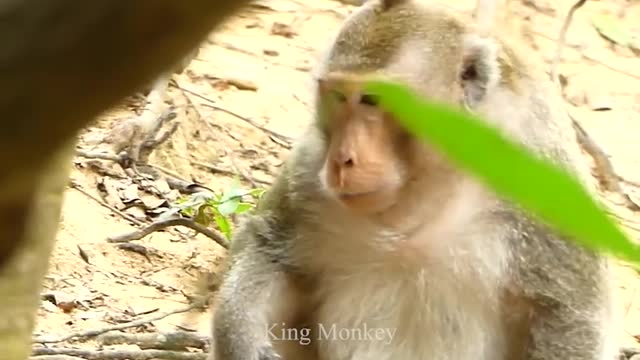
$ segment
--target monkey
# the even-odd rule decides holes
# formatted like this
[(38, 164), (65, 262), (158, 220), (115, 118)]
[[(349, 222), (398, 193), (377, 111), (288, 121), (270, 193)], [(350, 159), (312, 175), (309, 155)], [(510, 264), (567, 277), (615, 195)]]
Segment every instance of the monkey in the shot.
[(107, 135), (98, 142), (109, 144), (113, 153), (120, 154), (124, 151), (126, 155), (136, 172), (139, 170), (136, 165), (141, 159), (141, 151), (146, 140), (157, 125), (158, 119), (163, 117), (168, 110), (167, 106), (164, 102), (171, 79), (174, 74), (182, 74), (199, 52), (199, 48), (198, 47), (182, 58), (180, 62), (174, 68), (159, 75), (151, 85), (150, 89), (146, 89), (145, 105), (140, 114), (136, 117), (124, 119), (113, 126)]
[(317, 67), (314, 91), (316, 99), (313, 119), (296, 143), (276, 179), (253, 211), (247, 213), (234, 233), (225, 274), (212, 308), (210, 360), (393, 360), (503, 360), (610, 360), (617, 352), (614, 333), (615, 316), (609, 258), (577, 245), (514, 203), (492, 191), (430, 144), (411, 135), (392, 115), (382, 109), (376, 96), (364, 91), (364, 80), (380, 78), (401, 82), (428, 99), (475, 114), (536, 153), (566, 169), (586, 184), (587, 173), (564, 112), (560, 110), (561, 98), (541, 69), (506, 36), (478, 19), (409, 0), (369, 0), (346, 18)]
[(3, 115), (0, 119), (0, 278), (0, 345), (3, 360), (26, 360), (31, 352), (31, 338), (42, 280), (46, 272), (58, 227), (60, 212), (78, 132), (102, 113), (172, 69), (179, 68), (211, 31), (215, 31), (226, 19), (249, 4), (251, 0), (201, 0), (178, 2), (172, 0), (96, 1), (87, 2), (70, 0), (7, 0), (0, 5), (0, 45), (0, 110)]

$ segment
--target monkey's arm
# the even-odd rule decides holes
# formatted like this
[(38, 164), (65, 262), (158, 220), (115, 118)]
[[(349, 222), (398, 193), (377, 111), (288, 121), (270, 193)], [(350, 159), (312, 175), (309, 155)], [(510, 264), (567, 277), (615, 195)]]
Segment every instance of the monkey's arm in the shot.
[(214, 307), (212, 355), (215, 360), (270, 360), (278, 358), (273, 347), (273, 342), (279, 340), (277, 326), (287, 322), (287, 318), (295, 313), (298, 305), (298, 295), (285, 268), (281, 262), (284, 257), (279, 246), (271, 246), (269, 242), (278, 241), (271, 236), (281, 236), (281, 233), (272, 231), (263, 217), (253, 216), (236, 234), (233, 241), (231, 265), (226, 274)]
[(572, 244), (556, 238), (551, 239), (542, 237), (546, 241), (527, 243), (528, 249), (532, 254), (532, 262), (522, 267), (521, 285), (524, 289), (526, 296), (533, 300), (534, 308), (532, 315), (528, 346), (525, 359), (530, 360), (606, 360), (614, 358), (615, 350), (608, 341), (612, 320), (607, 260)]

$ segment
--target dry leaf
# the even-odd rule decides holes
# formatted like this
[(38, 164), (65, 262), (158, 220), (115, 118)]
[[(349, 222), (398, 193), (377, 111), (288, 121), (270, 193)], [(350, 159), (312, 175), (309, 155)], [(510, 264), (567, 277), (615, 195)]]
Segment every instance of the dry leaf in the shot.
[(586, 95), (586, 100), (589, 106), (590, 110), (595, 111), (607, 111), (612, 110), (612, 100), (609, 94), (598, 91), (588, 91)]
[(143, 221), (147, 220), (147, 215), (144, 209), (143, 209), (139, 207), (131, 207), (127, 209), (124, 212), (138, 220)]
[(169, 205), (167, 201), (168, 200), (157, 198), (156, 196), (150, 195), (142, 195), (141, 200), (147, 210), (152, 210), (162, 206), (167, 206)]
[(293, 38), (298, 33), (293, 30), (291, 26), (283, 23), (275, 22), (274, 22), (271, 27), (270, 34), (280, 36), (282, 36), (286, 38)]
[(138, 192), (138, 185), (136, 184), (131, 184), (128, 186), (122, 191), (121, 192), (120, 196), (123, 202), (128, 203), (130, 203), (140, 199)]
[(160, 193), (161, 194), (166, 194), (170, 192), (172, 190), (171, 189), (166, 180), (162, 179), (159, 179), (154, 181), (154, 186)]
[[(166, 200), (169, 201), (173, 202), (179, 198), (181, 197), (180, 191), (176, 189), (173, 189), (166, 194), (165, 195)], [(192, 186), (190, 185), (186, 188), (190, 188)]]
[(80, 245), (77, 245), (77, 246), (79, 253), (80, 257), (88, 264), (91, 264), (89, 260), (89, 257), (87, 253), (82, 249)]
[(126, 207), (124, 203), (123, 203), (119, 194), (119, 189), (120, 183), (108, 177), (103, 177), (98, 180), (97, 188), (103, 200), (109, 205), (119, 210), (120, 210)]
[(76, 305), (75, 301), (65, 302), (67, 301), (63, 302), (59, 302), (57, 305), (57, 307), (61, 309), (65, 313), (69, 313), (73, 311), (76, 307)]

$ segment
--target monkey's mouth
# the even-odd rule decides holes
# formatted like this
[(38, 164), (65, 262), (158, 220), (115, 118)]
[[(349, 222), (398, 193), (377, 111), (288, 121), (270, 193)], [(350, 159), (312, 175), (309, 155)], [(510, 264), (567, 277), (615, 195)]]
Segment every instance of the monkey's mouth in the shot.
[(336, 194), (339, 201), (348, 208), (357, 212), (362, 212), (366, 213), (382, 211), (392, 205), (394, 197), (393, 192), (386, 188), (374, 189), (376, 190), (367, 191), (353, 192), (343, 191)]
[(348, 200), (349, 199), (356, 199), (360, 197), (363, 197), (372, 196), (376, 194), (381, 192), (381, 190), (371, 190), (373, 191), (355, 192), (339, 192), (338, 195), (339, 198)]

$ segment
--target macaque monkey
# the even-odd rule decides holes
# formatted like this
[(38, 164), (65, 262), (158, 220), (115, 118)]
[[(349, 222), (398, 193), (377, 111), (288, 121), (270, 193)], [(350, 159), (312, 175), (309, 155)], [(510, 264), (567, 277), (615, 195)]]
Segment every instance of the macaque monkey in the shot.
[(363, 81), (374, 76), (405, 83), (429, 99), (474, 112), (532, 150), (575, 173), (580, 178), (586, 175), (571, 128), (560, 107), (561, 100), (542, 69), (529, 64), (528, 59), (496, 31), (481, 30), (467, 17), (408, 0), (369, 0), (344, 22), (318, 70), (316, 117), (294, 148), (277, 179), (254, 212), (246, 216), (232, 243), (229, 267), (214, 306), (211, 360), (510, 360), (611, 360), (618, 351), (614, 344), (611, 281), (607, 259), (575, 245), (492, 191), (428, 144), (413, 137), (379, 106), (376, 97), (363, 91)]
[(9, 0), (0, 2), (0, 114), (0, 264), (0, 352), (3, 360), (26, 360), (31, 350), (30, 342), (42, 279), (46, 272), (58, 225), (63, 192), (66, 186), (77, 132), (101, 113), (150, 83), (159, 75), (179, 65), (218, 24), (247, 4), (250, 0), (198, 0), (186, 1), (164, 0)]

